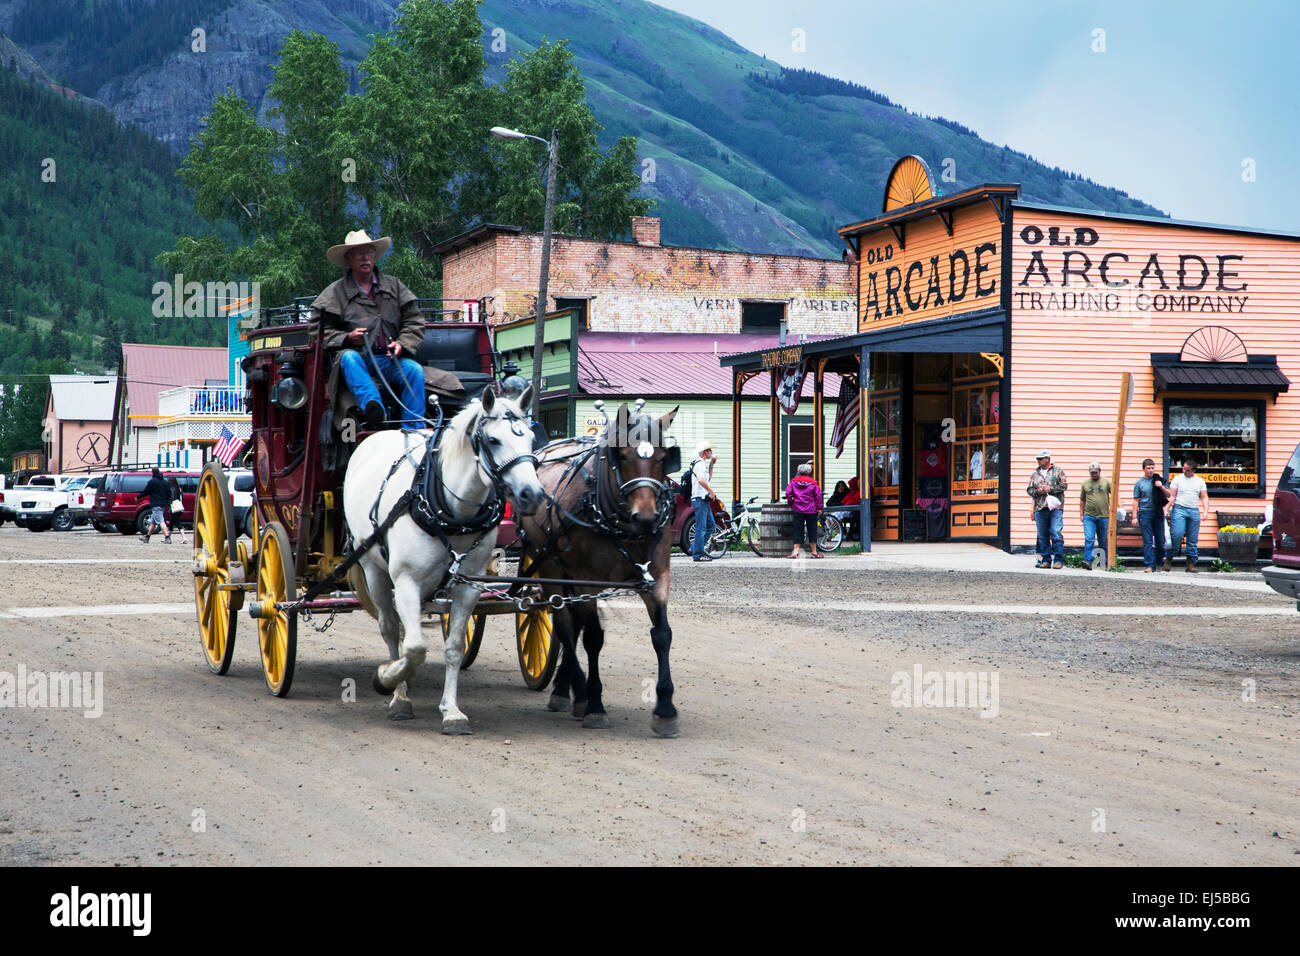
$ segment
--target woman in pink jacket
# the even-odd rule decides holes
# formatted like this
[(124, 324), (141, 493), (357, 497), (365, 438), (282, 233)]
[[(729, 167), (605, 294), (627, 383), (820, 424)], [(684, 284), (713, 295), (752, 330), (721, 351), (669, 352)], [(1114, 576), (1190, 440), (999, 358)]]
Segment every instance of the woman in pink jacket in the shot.
[(819, 485), (811, 476), (812, 468), (810, 464), (799, 465), (796, 475), (787, 486), (784, 493), (792, 508), (794, 521), (794, 547), (788, 558), (798, 558), (806, 534), (812, 558), (822, 558), (817, 550), (818, 528), (818, 518), (822, 508), (822, 492)]

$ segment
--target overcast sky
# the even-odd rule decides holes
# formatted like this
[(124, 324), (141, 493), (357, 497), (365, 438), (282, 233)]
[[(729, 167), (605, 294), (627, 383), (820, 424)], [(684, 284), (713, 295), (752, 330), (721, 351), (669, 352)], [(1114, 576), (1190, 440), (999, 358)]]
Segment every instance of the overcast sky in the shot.
[[(981, 137), (1126, 191), (1180, 219), (1300, 232), (1300, 106), (1300, 55), (1300, 3), (1259, 0), (1223, 2), (1152, 0), (1080, 2), (1076, 0), (907, 0), (889, 3), (861, 0), (653, 0), (716, 27), (743, 46), (787, 66), (805, 68), (866, 85), (914, 111), (945, 116), (974, 129)], [(805, 52), (793, 51), (795, 29), (804, 31)], [(1243, 182), (1244, 161), (1254, 160), (1254, 182)]]

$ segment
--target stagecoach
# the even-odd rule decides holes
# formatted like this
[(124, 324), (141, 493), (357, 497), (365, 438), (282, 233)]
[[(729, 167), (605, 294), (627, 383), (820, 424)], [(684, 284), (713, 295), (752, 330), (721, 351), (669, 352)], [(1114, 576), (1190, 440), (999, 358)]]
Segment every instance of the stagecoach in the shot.
[[(277, 697), (288, 695), (293, 680), (300, 620), (322, 632), (336, 615), (366, 607), (370, 599), (358, 567), (350, 564), (341, 490), (349, 455), (368, 433), (360, 413), (343, 409), (330, 388), (330, 358), (309, 332), (309, 310), (302, 304), (269, 311), (247, 335), (252, 351), (242, 362), (247, 384), (245, 402), (253, 420), (247, 453), (256, 483), (247, 537), (238, 533), (227, 474), (218, 462), (209, 462), (202, 472), (195, 501), (193, 573), (198, 624), (206, 663), (213, 674), (226, 674), (232, 659), (241, 610), (255, 625), (266, 688)], [(485, 323), (463, 322), (439, 303), (427, 309), (424, 342), (415, 359), (430, 372), (441, 413), (449, 417), (484, 391), (500, 373)], [(468, 667), (477, 654), (489, 615), (514, 613), (518, 661), (525, 684), (538, 691), (550, 684), (559, 646), (552, 638), (552, 611), (541, 601), (520, 600), (537, 590), (516, 577), (484, 590), (474, 612), (461, 667)], [(425, 626), (447, 628), (448, 600), (426, 605)], [(396, 403), (386, 398), (389, 420), (397, 421)]]

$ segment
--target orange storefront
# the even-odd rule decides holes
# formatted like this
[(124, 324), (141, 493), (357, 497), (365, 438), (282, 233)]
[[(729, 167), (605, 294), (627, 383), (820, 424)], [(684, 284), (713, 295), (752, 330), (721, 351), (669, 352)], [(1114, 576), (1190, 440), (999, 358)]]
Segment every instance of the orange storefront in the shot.
[[(1036, 536), (1026, 489), (1038, 450), (1047, 448), (1070, 480), (1064, 524), (1067, 549), (1082, 544), (1076, 489), (1093, 459), (1113, 478), (1121, 509), (1127, 506), (1144, 458), (1151, 457), (1167, 475), (1193, 459), (1209, 488), (1211, 518), (1201, 526), (1200, 543), (1214, 550), (1217, 513), (1262, 514), (1300, 436), (1300, 396), (1289, 391), (1300, 365), (1300, 238), (1229, 227), (1062, 208), (1021, 200), (1015, 184), (990, 184), (939, 197), (922, 160), (905, 156), (891, 174), (882, 215), (839, 229), (858, 264), (858, 333), (800, 346), (797, 358), (817, 370), (858, 376), (861, 515), (874, 540), (976, 539), (1013, 550), (1032, 549)], [(723, 358), (740, 380), (793, 359), (753, 353)], [(1126, 371), (1134, 384), (1126, 407), (1121, 392)], [(1117, 425), (1123, 423), (1122, 453), (1114, 460)], [(816, 449), (818, 474), (827, 449)]]

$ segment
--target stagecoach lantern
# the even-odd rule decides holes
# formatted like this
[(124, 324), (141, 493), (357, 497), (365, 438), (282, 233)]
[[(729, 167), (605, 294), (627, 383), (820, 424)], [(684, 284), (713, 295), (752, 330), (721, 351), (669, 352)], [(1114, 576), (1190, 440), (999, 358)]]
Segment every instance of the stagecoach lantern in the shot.
[(278, 373), (278, 381), (274, 390), (274, 401), (284, 409), (290, 411), (295, 411), (302, 408), (306, 404), (308, 397), (308, 391), (301, 377), (301, 370), (297, 365), (286, 363), (280, 366)]

